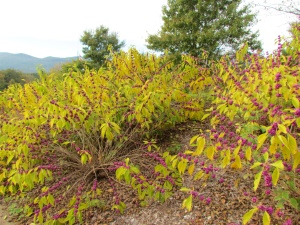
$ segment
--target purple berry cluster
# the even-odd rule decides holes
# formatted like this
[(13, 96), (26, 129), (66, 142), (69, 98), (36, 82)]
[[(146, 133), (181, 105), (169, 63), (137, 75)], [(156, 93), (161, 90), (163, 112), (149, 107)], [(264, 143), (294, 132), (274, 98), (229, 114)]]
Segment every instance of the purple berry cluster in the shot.
[(285, 161), (283, 162), (284, 168), (285, 170), (289, 172), (293, 171), (292, 170), (292, 165), (290, 165), (286, 162)]
[(43, 196), (46, 196), (56, 190), (60, 188), (63, 184), (65, 182), (69, 179), (67, 178), (62, 178), (62, 180), (61, 180), (55, 184), (46, 191), (40, 194), (41, 198)]
[(58, 220), (60, 218), (66, 217), (68, 213), (67, 214), (67, 210), (64, 210), (62, 213), (56, 214), (52, 217), (54, 220)]
[(287, 220), (282, 224), (285, 225), (293, 225), (292, 221), (293, 220), (289, 219)]
[(145, 155), (150, 157), (154, 159), (159, 162), (159, 163), (165, 167), (167, 167), (165, 160), (157, 153), (153, 153), (149, 152), (151, 153), (145, 153)]
[(119, 167), (123, 167), (127, 169), (131, 168), (125, 164), (127, 163), (120, 161), (118, 162), (114, 162), (113, 165), (108, 168), (108, 170), (112, 171), (116, 171)]
[(75, 217), (78, 211), (79, 205), (81, 200), (81, 196), (83, 188), (83, 185), (80, 185), (77, 190), (76, 197), (77, 195), (76, 200), (74, 207), (75, 211), (74, 209), (74, 215)]
[(262, 175), (263, 175), (264, 181), (264, 186), (270, 188), (272, 187), (272, 177), (269, 170), (270, 170), (270, 166), (266, 164), (265, 163), (264, 167)]
[(274, 211), (274, 210), (270, 205), (270, 207), (262, 205), (260, 205), (259, 204), (258, 209), (264, 212), (266, 211), (269, 215), (272, 215)]
[(300, 108), (298, 108), (294, 111), (296, 112), (294, 113), (297, 118), (300, 117)]
[(278, 128), (278, 123), (276, 122), (274, 123), (273, 123), (271, 128), (268, 132), (271, 136), (275, 136), (276, 134), (276, 132)]
[(98, 182), (97, 183), (97, 179), (94, 179), (92, 189), (92, 191), (96, 191)]

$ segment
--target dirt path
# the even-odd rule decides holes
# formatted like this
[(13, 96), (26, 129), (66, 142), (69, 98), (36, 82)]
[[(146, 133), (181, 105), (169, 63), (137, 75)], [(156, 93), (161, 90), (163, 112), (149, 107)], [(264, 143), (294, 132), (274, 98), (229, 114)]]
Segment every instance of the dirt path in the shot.
[(18, 223), (10, 222), (9, 219), (9, 215), (5, 208), (5, 206), (4, 208), (1, 204), (0, 206), (0, 224), (3, 225), (18, 225)]

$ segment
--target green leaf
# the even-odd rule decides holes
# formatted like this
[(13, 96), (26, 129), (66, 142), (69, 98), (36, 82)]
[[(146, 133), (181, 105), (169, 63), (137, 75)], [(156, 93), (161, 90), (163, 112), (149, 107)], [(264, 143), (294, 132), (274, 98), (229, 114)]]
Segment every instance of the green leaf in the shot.
[(270, 218), (270, 215), (265, 211), (263, 215), (263, 225), (270, 225), (270, 220), (271, 222)]
[(253, 216), (253, 214), (259, 209), (256, 207), (250, 210), (245, 214), (244, 213), (243, 219), (243, 223), (244, 225), (248, 223), (251, 219)]
[(43, 217), (42, 212), (41, 210), (38, 216), (38, 220), (40, 224), (43, 224)]
[(298, 201), (294, 198), (290, 198), (290, 202), (291, 206), (297, 210), (299, 209), (299, 205)]

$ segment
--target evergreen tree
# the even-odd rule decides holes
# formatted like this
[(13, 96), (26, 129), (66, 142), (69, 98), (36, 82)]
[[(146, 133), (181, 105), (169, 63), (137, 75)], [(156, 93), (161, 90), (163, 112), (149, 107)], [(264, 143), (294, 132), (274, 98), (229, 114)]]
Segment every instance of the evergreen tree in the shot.
[(112, 32), (110, 34), (109, 29), (103, 26), (98, 27), (95, 31), (84, 31), (84, 33), (80, 40), (84, 46), (82, 51), (84, 55), (84, 58), (91, 60), (92, 64), (97, 68), (104, 65), (106, 58), (109, 54), (110, 53), (109, 49), (109, 45), (113, 51), (120, 51), (120, 49), (126, 44), (122, 41), (119, 41), (117, 34), (117, 33)]

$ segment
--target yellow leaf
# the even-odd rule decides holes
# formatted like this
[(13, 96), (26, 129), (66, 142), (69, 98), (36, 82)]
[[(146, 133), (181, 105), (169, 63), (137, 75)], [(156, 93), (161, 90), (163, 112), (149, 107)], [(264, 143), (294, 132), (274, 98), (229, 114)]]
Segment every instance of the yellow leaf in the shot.
[(283, 156), (284, 159), (288, 161), (290, 160), (291, 156), (289, 149), (285, 146), (282, 146), (281, 149)]
[(278, 124), (278, 127), (280, 131), (286, 134), (287, 132), (286, 127), (284, 125), (280, 124)]
[(279, 160), (271, 164), (273, 166), (279, 169), (283, 169), (282, 170), (284, 169), (284, 164), (283, 166), (282, 160)]
[(197, 135), (195, 136), (193, 136), (190, 140), (190, 145), (192, 145), (196, 140), (199, 136)]
[(181, 160), (178, 164), (178, 170), (180, 174), (183, 174), (185, 172), (187, 164), (186, 160)]
[(287, 140), (284, 136), (280, 135), (278, 135), (279, 140), (289, 149), (288, 141)]
[(19, 169), (19, 168), (22, 158), (19, 158), (16, 162), (15, 164), (17, 169)]
[(191, 176), (193, 173), (195, 168), (195, 164), (194, 163), (190, 165), (188, 169), (188, 172)]
[(209, 160), (214, 160), (214, 152), (215, 150), (213, 146), (211, 146), (207, 148), (206, 151), (207, 158), (211, 159)]
[(250, 147), (249, 146), (246, 150), (246, 152), (245, 156), (248, 161), (251, 161), (252, 155), (252, 151)]
[(210, 116), (210, 114), (205, 114), (202, 118), (201, 120), (205, 120), (206, 118)]
[(82, 154), (81, 157), (81, 161), (82, 165), (85, 165), (88, 159), (88, 156), (86, 154)]
[(263, 225), (270, 225), (270, 218), (269, 214), (265, 211), (263, 215)]
[(113, 122), (109, 122), (112, 124), (113, 128), (113, 130), (119, 134), (120, 134), (120, 127), (118, 126), (119, 125)]
[(188, 198), (184, 199), (184, 200), (182, 204), (182, 208), (185, 208), (189, 211), (191, 211), (192, 205), (192, 196), (191, 194)]
[[(230, 150), (228, 150), (226, 150), (226, 155), (223, 159), (222, 164), (222, 168), (224, 168), (228, 165), (230, 164)], [(229, 155), (228, 152), (228, 151), (229, 151)]]
[(205, 138), (203, 137), (199, 137), (197, 141), (197, 146), (196, 150), (193, 155), (194, 156), (198, 156), (202, 154), (205, 144)]
[(240, 161), (240, 156), (238, 155), (235, 156), (235, 161), (231, 164), (231, 168), (237, 169), (241, 169), (242, 168), (241, 159)]
[(300, 152), (298, 152), (294, 155), (293, 170), (295, 170), (297, 168), (300, 162)]
[(295, 97), (292, 98), (292, 103), (295, 108), (299, 108), (299, 100)]
[(258, 139), (257, 150), (261, 147), (267, 138), (268, 137), (268, 133), (267, 132), (263, 134), (262, 133), (259, 137), (258, 135)]
[(194, 179), (194, 180), (198, 180), (202, 178), (204, 174), (204, 173), (201, 169), (199, 172), (195, 174)]
[(245, 115), (244, 113), (244, 119), (247, 120), (248, 120), (250, 116), (250, 112), (249, 111), (246, 111)]
[(272, 182), (274, 186), (276, 186), (280, 175), (279, 169), (277, 168), (275, 168), (272, 174)]
[(187, 155), (192, 155), (193, 154), (194, 156), (194, 152), (195, 151), (187, 150), (183, 153)]
[(296, 154), (297, 150), (298, 152), (297, 142), (296, 140), (292, 135), (288, 134), (288, 146), (290, 147), (288, 147), (291, 151), (292, 154)]
[(106, 133), (107, 127), (108, 129), (108, 125), (109, 124), (105, 123), (103, 124), (102, 124), (100, 128), (101, 130), (101, 137), (104, 138)]
[(219, 136), (218, 138), (223, 138), (225, 134), (223, 131)]
[(241, 144), (239, 144), (239, 146), (235, 148), (234, 152), (234, 156), (237, 156), (240, 150), (241, 146)]
[(269, 148), (270, 155), (271, 154), (275, 154), (276, 152), (277, 147), (276, 149), (277, 145), (277, 144), (271, 144)]
[(267, 162), (269, 158), (269, 156), (268, 152), (265, 152), (263, 155), (264, 161)]
[(250, 210), (245, 214), (244, 213), (243, 220), (243, 225), (247, 224), (251, 219), (253, 216), (253, 214), (259, 209), (256, 207)]
[(256, 191), (259, 185), (261, 179), (262, 171), (261, 171), (255, 175), (254, 186), (254, 191)]

